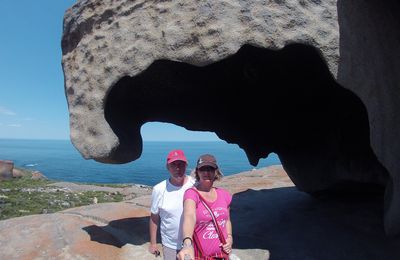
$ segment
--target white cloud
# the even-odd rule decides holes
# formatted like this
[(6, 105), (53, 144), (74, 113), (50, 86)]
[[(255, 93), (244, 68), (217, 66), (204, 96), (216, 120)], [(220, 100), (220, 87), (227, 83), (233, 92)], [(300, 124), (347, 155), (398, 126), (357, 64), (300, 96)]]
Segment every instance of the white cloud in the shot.
[(34, 118), (26, 117), (27, 118), (23, 118), (22, 120), (27, 121), (34, 121), (35, 119)]
[(21, 124), (9, 124), (6, 126), (13, 127), (18, 127), (18, 128), (22, 126)]
[(6, 108), (0, 106), (0, 114), (6, 115), (10, 115), (12, 116), (16, 115), (16, 113)]

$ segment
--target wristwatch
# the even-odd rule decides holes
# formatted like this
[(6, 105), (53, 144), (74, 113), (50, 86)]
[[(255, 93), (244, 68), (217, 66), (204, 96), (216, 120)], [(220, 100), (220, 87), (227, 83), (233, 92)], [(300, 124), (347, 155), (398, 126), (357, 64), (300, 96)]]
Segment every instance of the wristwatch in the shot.
[[(182, 241), (181, 247), (183, 248), (188, 247), (192, 247), (192, 238), (190, 237), (185, 237)], [(190, 240), (190, 244), (185, 243), (185, 240)]]

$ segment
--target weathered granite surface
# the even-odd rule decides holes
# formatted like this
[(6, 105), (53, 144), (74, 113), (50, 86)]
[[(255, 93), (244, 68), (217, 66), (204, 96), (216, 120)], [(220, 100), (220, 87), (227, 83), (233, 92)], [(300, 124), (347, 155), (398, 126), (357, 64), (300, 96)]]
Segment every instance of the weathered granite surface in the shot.
[(367, 111), (370, 130), (370, 139), (371, 145), (378, 159), (387, 170), (390, 176), (386, 189), (385, 208), (385, 227), (388, 234), (400, 234), (400, 140), (398, 136), (400, 129), (400, 30), (400, 20), (397, 15), (400, 11), (400, 2), (395, 0), (388, 0), (383, 2), (371, 1), (352, 1), (338, 0), (338, 11), (340, 34), (340, 59), (337, 79), (340, 84), (357, 94), (363, 102)]
[(336, 75), (339, 56), (339, 31), (337, 18), (336, 1), (270, 1), (266, 3), (255, 1), (187, 1), (183, 2), (169, 1), (86, 1), (79, 1), (65, 12), (62, 44), (63, 56), (62, 61), (65, 79), (65, 90), (69, 105), (71, 132), (71, 140), (84, 157), (111, 162), (135, 160), (140, 156), (141, 146), (139, 126), (130, 132), (130, 139), (137, 139), (122, 154), (114, 150), (126, 145), (110, 126), (105, 117), (105, 111), (107, 96), (113, 86), (124, 77), (138, 75), (156, 60), (166, 59), (201, 66), (219, 61), (236, 53), (242, 45), (247, 44), (272, 49), (279, 49), (291, 43), (302, 43), (314, 46), (319, 50), (328, 64), (333, 75)]
[[(138, 159), (142, 150), (140, 127), (147, 122), (157, 121), (174, 123), (190, 130), (213, 131), (222, 139), (240, 146), (254, 165), (271, 152), (276, 152), (293, 182), (300, 190), (315, 194), (333, 190), (343, 192), (355, 190), (367, 193), (385, 188), (385, 226), (387, 234), (400, 234), (400, 141), (396, 136), (400, 130), (399, 109), (399, 32), (399, 1), (389, 0), (382, 3), (371, 1), (294, 1), (165, 1), (110, 1), (81, 0), (65, 13), (62, 43), (65, 88), (70, 114), (71, 140), (84, 157), (107, 163), (123, 163)], [(214, 100), (215, 106), (202, 106)], [(260, 126), (259, 121), (268, 122)]]
[[(265, 259), (339, 259), (398, 259), (400, 255), (400, 240), (392, 239), (385, 236), (381, 219), (382, 215), (381, 203), (376, 198), (336, 199), (326, 197), (323, 201), (314, 199), (305, 193), (298, 191), (280, 166), (272, 166), (267, 168), (246, 172), (223, 178), (221, 182), (216, 182), (217, 186), (226, 188), (234, 194), (231, 209), (234, 234), (234, 251), (242, 260)], [(0, 259), (154, 259), (158, 259), (148, 253), (148, 218), (151, 197), (145, 187), (141, 195), (131, 200), (118, 203), (107, 203), (69, 209), (58, 213), (29, 216), (0, 221)], [(61, 185), (70, 187), (68, 183), (58, 183)]]

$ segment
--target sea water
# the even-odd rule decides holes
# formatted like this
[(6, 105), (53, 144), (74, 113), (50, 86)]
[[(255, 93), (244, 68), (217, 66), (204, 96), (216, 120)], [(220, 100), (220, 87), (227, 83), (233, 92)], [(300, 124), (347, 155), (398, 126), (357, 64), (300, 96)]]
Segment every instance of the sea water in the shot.
[(217, 158), (218, 164), (225, 176), (266, 166), (280, 164), (280, 160), (276, 154), (272, 153), (265, 159), (260, 160), (256, 167), (250, 165), (244, 151), (238, 146), (234, 144), (229, 144), (223, 141), (207, 142), (160, 142), (152, 141), (143, 143), (143, 149), (141, 157), (133, 162), (122, 164), (105, 164), (97, 162), (93, 160), (85, 160), (74, 147), (69, 140), (34, 140), (0, 139), (0, 160), (13, 160), (15, 166), (39, 171), (50, 179), (60, 181), (94, 183), (132, 183), (150, 185), (154, 185), (163, 180), (169, 176), (166, 167), (166, 157), (169, 151), (173, 149), (182, 149), (187, 157), (189, 164), (187, 171), (190, 172), (195, 166), (197, 158), (202, 154), (207, 153), (211, 153)]

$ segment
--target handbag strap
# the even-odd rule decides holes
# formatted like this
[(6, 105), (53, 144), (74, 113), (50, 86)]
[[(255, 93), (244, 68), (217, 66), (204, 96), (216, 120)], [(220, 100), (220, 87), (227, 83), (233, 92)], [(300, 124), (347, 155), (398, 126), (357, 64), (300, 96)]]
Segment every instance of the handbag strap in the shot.
[(203, 251), (199, 240), (196, 233), (194, 231), (193, 235), (194, 249), (195, 259), (200, 259), (204, 256), (204, 252)]
[(192, 188), (189, 188), (194, 191), (199, 195), (200, 200), (204, 206), (209, 212), (211, 216), (212, 220), (218, 234), (219, 239), (222, 244), (226, 244), (226, 242), (225, 237), (224, 237), (221, 229), (217, 222), (216, 218), (211, 208), (206, 201), (202, 196), (196, 189)]

